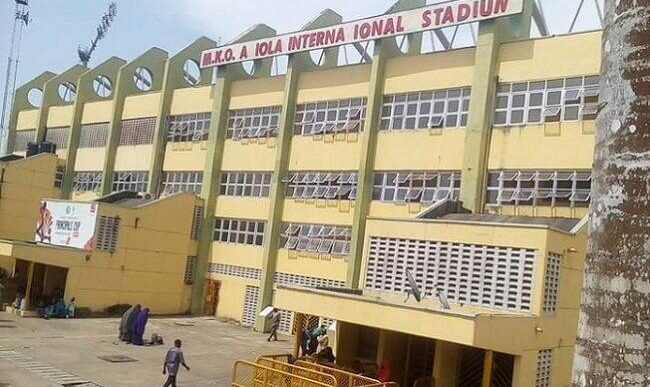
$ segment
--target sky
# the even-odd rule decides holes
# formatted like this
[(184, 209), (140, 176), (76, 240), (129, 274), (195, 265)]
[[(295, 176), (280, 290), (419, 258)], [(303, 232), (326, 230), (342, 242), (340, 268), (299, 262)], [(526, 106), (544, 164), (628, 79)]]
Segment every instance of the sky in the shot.
[[(330, 8), (343, 16), (344, 20), (352, 20), (384, 13), (396, 0), (117, 0), (118, 15), (106, 38), (101, 42), (90, 63), (91, 67), (114, 55), (129, 60), (155, 46), (174, 54), (202, 35), (225, 43), (254, 24), (265, 23), (281, 33), (298, 30), (307, 22), (325, 8)], [(29, 0), (31, 23), (24, 32), (17, 85), (25, 83), (44, 71), (60, 73), (78, 62), (77, 47), (90, 41), (102, 14), (108, 7), (109, 0)], [(541, 0), (552, 32), (566, 33), (579, 0)], [(0, 0), (0, 90), (4, 89), (4, 77), (13, 21), (14, 0)], [(577, 24), (577, 29), (592, 29), (597, 27), (597, 14), (592, 0), (586, 0), (585, 10)]]

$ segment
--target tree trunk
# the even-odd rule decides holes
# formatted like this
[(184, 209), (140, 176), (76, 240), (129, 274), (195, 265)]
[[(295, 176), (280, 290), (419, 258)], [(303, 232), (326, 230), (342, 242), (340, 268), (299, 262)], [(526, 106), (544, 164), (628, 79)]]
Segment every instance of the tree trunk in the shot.
[(597, 120), (596, 141), (588, 251), (585, 267), (577, 346), (573, 368), (573, 386), (650, 386), (650, 349), (648, 339), (650, 327), (650, 55), (650, 0), (605, 0), (606, 22), (602, 46), (601, 110)]

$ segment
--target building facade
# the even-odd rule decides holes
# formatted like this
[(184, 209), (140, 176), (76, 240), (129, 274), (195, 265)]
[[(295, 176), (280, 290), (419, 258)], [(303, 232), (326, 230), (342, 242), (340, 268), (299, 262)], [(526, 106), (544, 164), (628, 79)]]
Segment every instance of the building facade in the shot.
[[(66, 162), (60, 195), (69, 200), (91, 200), (122, 190), (145, 192), (161, 197), (189, 191), (204, 200), (191, 309), (195, 314), (207, 310), (263, 331), (266, 321), (257, 315), (264, 307), (275, 304), (284, 309), (282, 330), (292, 332), (293, 312), (337, 320), (337, 348), (341, 359), (392, 357), (400, 383), (412, 384), (416, 375), (435, 377), (445, 385), (473, 385), (474, 381), (459, 379), (478, 357), (480, 365), (505, 364), (507, 379), (515, 386), (562, 386), (569, 381), (585, 249), (585, 218), (589, 201), (600, 66), (600, 31), (530, 39), (532, 1), (525, 1), (522, 14), (480, 22), (476, 46), (421, 53), (421, 33), (407, 36), (408, 45), (395, 38), (376, 39), (361, 55), (360, 64), (342, 66), (339, 48), (289, 55), (285, 71), (272, 75), (273, 58), (212, 68), (199, 66), (200, 53), (217, 45), (203, 37), (173, 56), (155, 47), (130, 62), (114, 57), (92, 69), (75, 66), (60, 74), (45, 73), (17, 89), (8, 148), (19, 155), (30, 141), (51, 141), (57, 145), (57, 156)], [(407, 268), (429, 293), (442, 289), (453, 306), (450, 312), (414, 304), (396, 305), (407, 290)], [(426, 372), (415, 373), (408, 362), (413, 339), (425, 337)], [(303, 28), (308, 30), (342, 23), (339, 15), (327, 9)], [(277, 32), (260, 24), (241, 35), (233, 43), (273, 37)], [(460, 201), (466, 214), (433, 214), (441, 204)], [(424, 5), (422, 1), (399, 1), (389, 13)], [(354, 296), (337, 294), (336, 288), (362, 291)], [(41, 92), (40, 106), (31, 97)]]

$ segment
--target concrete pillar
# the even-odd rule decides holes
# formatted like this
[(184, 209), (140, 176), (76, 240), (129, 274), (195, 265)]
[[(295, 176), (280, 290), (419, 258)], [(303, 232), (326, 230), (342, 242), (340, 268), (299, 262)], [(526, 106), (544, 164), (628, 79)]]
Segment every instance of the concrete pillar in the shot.
[(491, 387), (494, 352), (490, 350), (485, 350), (484, 355), (483, 372), (482, 383), (482, 387)]
[(524, 0), (524, 13), (504, 18), (485, 21), (480, 23), (476, 51), (468, 122), (466, 132), (460, 195), (460, 199), (465, 207), (475, 213), (482, 213), (485, 200), (485, 186), (493, 110), (493, 101), (497, 84), (499, 51), (502, 43), (511, 40), (529, 37), (534, 0)]
[(28, 261), (28, 266), (27, 281), (25, 293), (25, 310), (29, 310), (31, 302), (31, 292), (34, 272), (35, 264), (33, 261)]
[(438, 340), (436, 343), (434, 363), (433, 376), (437, 386), (456, 386), (458, 382), (458, 378), (460, 369), (461, 353), (461, 345), (445, 341)]
[(294, 317), (294, 325), (296, 328), (294, 345), (293, 350), (293, 354), (294, 358), (298, 358), (300, 356), (301, 344), (303, 336), (303, 327), (305, 318), (304, 314), (300, 313), (296, 313)]

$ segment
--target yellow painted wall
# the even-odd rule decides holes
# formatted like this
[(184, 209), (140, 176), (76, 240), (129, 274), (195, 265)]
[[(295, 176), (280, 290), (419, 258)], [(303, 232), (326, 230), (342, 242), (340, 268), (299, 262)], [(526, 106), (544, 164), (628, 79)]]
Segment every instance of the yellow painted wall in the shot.
[(98, 123), (105, 122), (109, 122), (112, 118), (112, 114), (113, 100), (107, 100), (103, 101), (91, 102), (84, 104), (82, 116), (82, 124)]
[(53, 106), (49, 108), (48, 113), (47, 123), (47, 127), (69, 127), (72, 120), (72, 116), (74, 109), (74, 105), (64, 105), (62, 106)]
[(18, 111), (18, 115), (16, 127), (17, 130), (23, 130), (36, 129), (39, 111), (39, 109), (30, 109), (26, 110)]
[(77, 157), (75, 163), (75, 171), (102, 171), (104, 162), (105, 154), (105, 148), (79, 148), (77, 151)]
[(266, 220), (268, 217), (270, 202), (269, 198), (261, 197), (241, 197), (218, 195), (215, 211), (215, 216), (221, 217)]
[(115, 161), (115, 171), (148, 171), (150, 167), (150, 160), (152, 148), (153, 147), (150, 143), (145, 145), (137, 145), (133, 146), (129, 145), (125, 146), (118, 146)]
[(273, 106), (282, 105), (285, 77), (283, 76), (277, 76), (275, 77), (234, 81), (231, 87), (231, 96), (229, 106), (230, 110), (267, 106)]
[(411, 218), (413, 218), (420, 212), (426, 208), (428, 204), (418, 203), (406, 203), (384, 202), (376, 200), (373, 200), (370, 205), (369, 211), (369, 215), (373, 217)]
[(199, 142), (180, 142), (182, 143), (171, 142), (166, 144), (163, 166), (163, 170), (167, 171), (172, 170), (203, 171), (205, 167), (205, 161), (207, 150), (207, 141), (203, 141)]
[(248, 279), (230, 276), (212, 274), (211, 278), (221, 282), (221, 286), (219, 292), (219, 298), (216, 315), (221, 318), (230, 319), (237, 321), (241, 321), (243, 309), (246, 287), (247, 285), (254, 286), (259, 286), (259, 281)]
[(222, 163), (222, 170), (227, 171), (273, 171), (274, 167), (276, 151), (275, 146), (276, 138), (263, 139), (264, 142), (246, 142), (230, 140), (226, 140), (224, 147)]
[(60, 190), (54, 187), (54, 179), (56, 171), (57, 157), (47, 154), (43, 154), (29, 158), (6, 163), (0, 163), (0, 168), (3, 172), (3, 180), (0, 184), (2, 194), (0, 198), (0, 238), (23, 240), (33, 240), (41, 202), (41, 198), (59, 198)]
[(377, 150), (375, 160), (375, 170), (462, 170), (465, 129), (460, 129), (424, 130), (399, 132), (387, 131), (380, 131), (377, 140)]
[(324, 254), (290, 251), (286, 249), (280, 249), (278, 252), (276, 272), (295, 274), (317, 278), (326, 278), (345, 282), (347, 269), (347, 258), (343, 256), (337, 255)]
[(170, 114), (175, 115), (193, 113), (212, 112), (212, 99), (211, 95), (212, 91), (212, 86), (202, 86), (200, 87), (194, 87), (190, 88), (176, 89), (173, 91), (172, 102), (170, 108)]
[(335, 171), (339, 170), (348, 171), (354, 171), (358, 170), (359, 164), (359, 158), (361, 147), (361, 135), (357, 133), (320, 136), (293, 136), (290, 153), (289, 168), (290, 171), (302, 170), (321, 171)]
[(285, 199), (284, 210), (282, 216), (282, 220), (286, 222), (311, 223), (342, 225), (347, 225), (351, 226), (353, 222), (354, 205), (354, 201), (348, 200), (328, 200), (320, 199), (316, 200), (312, 199), (308, 200)]
[(544, 79), (563, 77), (600, 74), (601, 42), (602, 31), (584, 33), (535, 39), (503, 44), (500, 49), (499, 56), (499, 81), (504, 82)]
[(122, 119), (130, 119), (148, 117), (154, 117), (158, 115), (158, 112), (160, 100), (160, 93), (158, 92), (157, 92), (127, 96), (124, 103), (124, 107)]
[(298, 84), (297, 102), (299, 103), (352, 98), (367, 97), (369, 89), (370, 65), (361, 65), (347, 66), (340, 68), (308, 72), (300, 74)]
[(263, 255), (263, 249), (261, 246), (257, 246), (235, 243), (213, 242), (212, 245), (212, 252), (211, 262), (259, 269), (262, 267)]
[(486, 206), (486, 212), (492, 214), (510, 215), (519, 216), (550, 217), (559, 217), (583, 219), (588, 213), (588, 207), (576, 207), (572, 208), (568, 207), (532, 206), (518, 206), (511, 205), (507, 206)]
[(405, 56), (388, 59), (386, 66), (384, 94), (392, 94), (425, 90), (444, 89), (471, 85), (473, 80), (474, 54), (475, 48), (468, 48), (452, 51), (415, 56)]
[(100, 196), (98, 192), (72, 192), (71, 196), (73, 201), (91, 201), (99, 198), (99, 196)]

